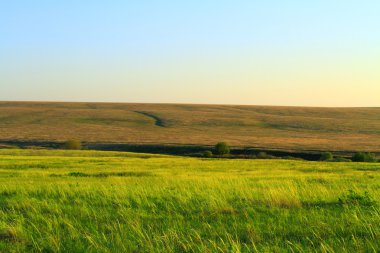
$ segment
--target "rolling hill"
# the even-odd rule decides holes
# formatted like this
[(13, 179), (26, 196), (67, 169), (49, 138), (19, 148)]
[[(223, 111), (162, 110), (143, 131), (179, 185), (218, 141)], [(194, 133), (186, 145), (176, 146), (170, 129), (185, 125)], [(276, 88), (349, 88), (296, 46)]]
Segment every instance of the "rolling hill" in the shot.
[(251, 147), (272, 149), (299, 150), (362, 151), (380, 152), (380, 108), (321, 108), (299, 107), (251, 106), (225, 105), (152, 104), (103, 103), (10, 102), (0, 102), (0, 142), (19, 141), (42, 141), (59, 142), (71, 139), (78, 139), (88, 143), (114, 143), (145, 144), (212, 145), (219, 141), (225, 141), (236, 147)]

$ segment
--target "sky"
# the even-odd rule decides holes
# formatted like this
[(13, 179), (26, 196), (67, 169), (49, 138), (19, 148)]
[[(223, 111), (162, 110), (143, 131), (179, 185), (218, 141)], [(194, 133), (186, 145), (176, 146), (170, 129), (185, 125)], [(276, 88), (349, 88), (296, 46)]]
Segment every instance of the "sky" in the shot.
[(71, 0), (60, 1), (44, 0), (14, 0), (0, 2), (0, 100), (13, 101), (76, 101), (166, 103), (237, 104), (313, 106), (380, 106), (380, 0), (320, 0), (316, 1), (290, 0), (247, 1), (199, 0), (188, 1), (150, 0), (129, 1)]

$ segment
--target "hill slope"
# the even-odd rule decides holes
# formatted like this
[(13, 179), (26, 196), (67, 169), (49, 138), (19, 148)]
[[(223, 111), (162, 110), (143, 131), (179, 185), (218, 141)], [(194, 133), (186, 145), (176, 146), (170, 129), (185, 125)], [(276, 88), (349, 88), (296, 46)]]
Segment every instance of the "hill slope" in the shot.
[(212, 145), (219, 141), (226, 141), (235, 146), (245, 146), (281, 149), (304, 150), (335, 150), (339, 151), (354, 150), (380, 151), (380, 108), (315, 108), (293, 107), (245, 106), (215, 105), (152, 104), (91, 103), (53, 103), (31, 102), (0, 102), (0, 141), (62, 141), (73, 138), (92, 143), (143, 143), (166, 144), (189, 144)]

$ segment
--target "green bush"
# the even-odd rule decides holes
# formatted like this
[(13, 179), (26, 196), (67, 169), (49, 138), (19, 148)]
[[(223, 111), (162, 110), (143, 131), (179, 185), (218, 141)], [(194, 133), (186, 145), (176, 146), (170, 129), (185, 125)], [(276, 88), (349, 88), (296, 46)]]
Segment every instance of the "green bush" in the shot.
[(263, 159), (266, 158), (267, 154), (266, 152), (260, 152), (255, 156), (259, 159)]
[(80, 141), (78, 140), (69, 140), (64, 144), (64, 148), (68, 150), (80, 150), (82, 149), (82, 145)]
[(352, 162), (352, 160), (347, 158), (339, 157), (337, 157), (331, 160), (333, 162)]
[(278, 158), (272, 155), (270, 155), (265, 152), (259, 152), (256, 156), (257, 159), (275, 159)]
[(203, 157), (208, 158), (209, 158), (213, 157), (213, 153), (210, 151), (208, 150), (203, 152)]
[(223, 142), (220, 142), (215, 145), (215, 154), (220, 155), (226, 155), (230, 153), (230, 149), (227, 143)]
[(355, 153), (352, 157), (352, 161), (359, 162), (377, 162), (377, 159), (375, 155), (370, 153), (369, 153), (357, 152), (359, 153)]
[(329, 161), (333, 160), (333, 156), (331, 152), (325, 152), (321, 154), (320, 160), (323, 161)]

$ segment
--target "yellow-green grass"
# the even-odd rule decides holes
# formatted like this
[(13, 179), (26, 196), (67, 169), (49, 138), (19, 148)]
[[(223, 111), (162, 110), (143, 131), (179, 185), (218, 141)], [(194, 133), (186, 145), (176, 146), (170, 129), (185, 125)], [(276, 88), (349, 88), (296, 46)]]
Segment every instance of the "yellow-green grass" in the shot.
[(114, 152), (39, 150), (0, 150), (0, 252), (229, 252), (380, 252), (380, 163), (338, 163), (273, 160), (203, 159)]
[(250, 106), (161, 104), (73, 103), (10, 102), (0, 102), (0, 141), (65, 141), (69, 139), (75, 139), (92, 143), (182, 144), (213, 145), (222, 140), (233, 146), (243, 147), (248, 146), (269, 149), (345, 151), (361, 151), (380, 152), (380, 108), (318, 108), (296, 107)]

